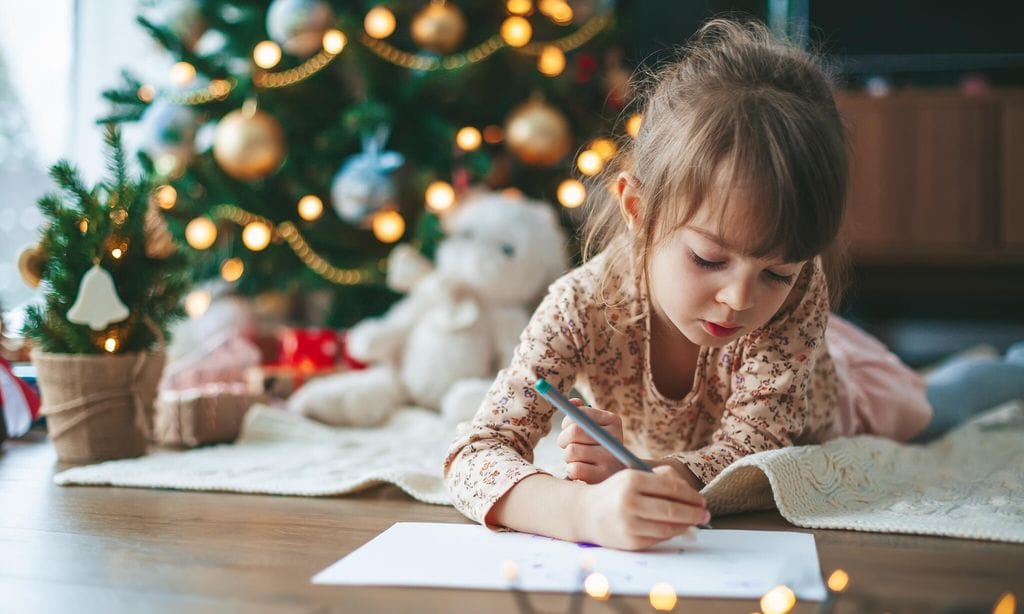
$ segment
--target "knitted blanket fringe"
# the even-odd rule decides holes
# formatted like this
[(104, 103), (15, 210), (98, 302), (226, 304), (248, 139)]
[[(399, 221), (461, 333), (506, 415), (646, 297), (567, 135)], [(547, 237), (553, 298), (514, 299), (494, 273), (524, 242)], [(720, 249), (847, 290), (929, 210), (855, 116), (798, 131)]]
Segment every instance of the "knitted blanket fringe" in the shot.
[[(802, 527), (930, 535), (1024, 543), (1024, 428), (1024, 403), (1015, 402), (996, 408), (928, 445), (907, 445), (872, 436), (856, 436), (813, 445), (774, 450), (747, 456), (729, 467), (702, 490), (714, 515), (776, 507), (790, 523)], [(413, 408), (403, 409), (382, 427), (370, 429), (331, 428), (276, 409), (257, 405), (247, 416), (237, 443), (180, 452), (163, 452), (136, 459), (113, 461), (65, 470), (54, 477), (58, 485), (97, 485), (306, 496), (331, 496), (358, 491), (384, 482), (394, 484), (414, 498), (431, 504), (450, 504), (441, 476), (441, 461), (454, 434), (452, 425), (431, 412)], [(535, 463), (557, 475), (564, 475), (555, 431), (537, 445)]]

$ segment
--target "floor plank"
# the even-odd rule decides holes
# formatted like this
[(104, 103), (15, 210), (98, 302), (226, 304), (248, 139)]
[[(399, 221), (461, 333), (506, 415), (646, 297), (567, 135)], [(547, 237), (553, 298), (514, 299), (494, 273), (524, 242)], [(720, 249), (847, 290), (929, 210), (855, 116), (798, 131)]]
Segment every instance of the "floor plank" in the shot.
[[(398, 521), (467, 522), (454, 508), (418, 503), (391, 486), (377, 487), (349, 497), (307, 498), (97, 487), (57, 487), (51, 480), (58, 468), (53, 450), (41, 433), (32, 433), (27, 440), (4, 442), (0, 468), (0, 612), (222, 612), (523, 612), (522, 602), (509, 592), (312, 586), (311, 576)], [(1024, 545), (930, 537), (813, 529), (824, 575), (840, 567), (850, 572), (852, 584), (836, 605), (835, 612), (990, 612), (998, 596), (1007, 590), (1024, 599)], [(774, 511), (715, 518), (715, 528), (806, 531), (789, 525)], [(756, 601), (685, 599), (676, 604), (675, 612), (757, 612)], [(646, 599), (615, 597), (607, 603), (584, 599), (582, 612), (653, 612)], [(568, 595), (534, 594), (526, 596), (531, 612), (567, 612), (571, 601)], [(817, 604), (798, 604), (796, 612), (818, 612)]]

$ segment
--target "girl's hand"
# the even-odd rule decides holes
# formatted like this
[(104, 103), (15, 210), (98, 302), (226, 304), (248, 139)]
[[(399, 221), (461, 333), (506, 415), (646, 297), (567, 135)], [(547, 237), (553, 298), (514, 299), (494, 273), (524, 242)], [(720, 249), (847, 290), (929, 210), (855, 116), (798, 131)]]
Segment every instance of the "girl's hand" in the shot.
[(580, 502), (582, 540), (603, 546), (626, 550), (644, 549), (662, 541), (687, 532), (695, 525), (708, 522), (710, 518), (704, 498), (695, 490), (670, 466), (655, 467), (653, 473), (630, 469), (618, 472), (603, 482), (588, 487)]
[[(561, 424), (562, 430), (557, 440), (558, 445), (564, 450), (564, 459), (567, 466), (567, 478), (593, 484), (603, 481), (626, 467), (569, 417), (565, 416)], [(578, 407), (619, 441), (623, 439), (622, 421), (619, 414), (586, 406), (582, 399), (574, 398), (570, 401)]]

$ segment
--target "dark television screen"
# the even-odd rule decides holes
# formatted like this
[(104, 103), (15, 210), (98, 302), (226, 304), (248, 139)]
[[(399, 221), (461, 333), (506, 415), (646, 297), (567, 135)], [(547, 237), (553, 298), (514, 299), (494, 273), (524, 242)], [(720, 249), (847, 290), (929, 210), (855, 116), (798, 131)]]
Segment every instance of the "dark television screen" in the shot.
[(923, 0), (809, 0), (809, 19), (811, 26), (811, 39), (822, 45), (824, 51), (837, 55), (978, 54), (1024, 53), (1024, 0), (927, 1)]

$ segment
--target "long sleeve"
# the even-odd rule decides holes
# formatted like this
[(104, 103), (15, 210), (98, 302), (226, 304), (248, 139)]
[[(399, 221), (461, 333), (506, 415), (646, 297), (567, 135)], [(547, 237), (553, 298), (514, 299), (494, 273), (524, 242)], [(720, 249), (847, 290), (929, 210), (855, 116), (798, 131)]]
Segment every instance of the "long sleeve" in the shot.
[(524, 330), (509, 366), (499, 372), (482, 405), (472, 420), (451, 445), (444, 461), (445, 483), (453, 498), (453, 505), (471, 519), (483, 523), (492, 506), (513, 486), (525, 477), (542, 471), (532, 464), (534, 446), (549, 430), (553, 408), (532, 389), (537, 379), (542, 377), (561, 390), (570, 390), (581, 365), (581, 349), (585, 345), (578, 310), (588, 300), (570, 274), (554, 283)]
[(794, 293), (795, 298), (768, 323), (739, 341), (734, 363), (730, 367), (730, 391), (725, 403), (718, 427), (710, 437), (710, 442), (701, 448), (670, 455), (686, 465), (705, 485), (729, 465), (743, 456), (811, 441), (823, 437), (831, 429), (835, 414), (836, 382), (824, 337), (828, 319), (829, 305), (826, 283), (818, 263), (809, 264)]

